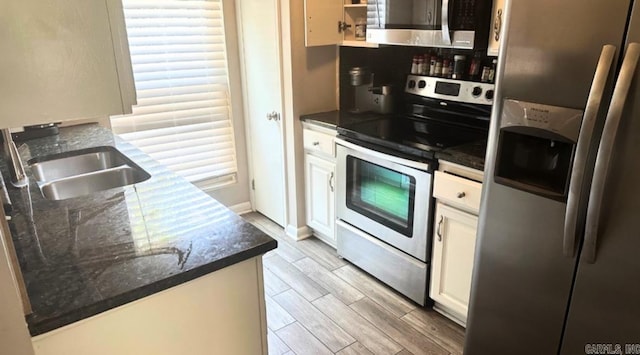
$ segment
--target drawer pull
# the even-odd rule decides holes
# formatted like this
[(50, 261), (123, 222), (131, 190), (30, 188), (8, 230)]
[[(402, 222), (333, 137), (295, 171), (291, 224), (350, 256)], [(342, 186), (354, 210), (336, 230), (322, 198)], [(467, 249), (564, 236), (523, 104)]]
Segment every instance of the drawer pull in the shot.
[(457, 198), (459, 198), (460, 199), (465, 197), (466, 195), (466, 193), (464, 192), (458, 192), (457, 194)]
[(313, 146), (317, 146), (321, 143), (319, 141), (315, 141), (311, 144), (313, 144)]

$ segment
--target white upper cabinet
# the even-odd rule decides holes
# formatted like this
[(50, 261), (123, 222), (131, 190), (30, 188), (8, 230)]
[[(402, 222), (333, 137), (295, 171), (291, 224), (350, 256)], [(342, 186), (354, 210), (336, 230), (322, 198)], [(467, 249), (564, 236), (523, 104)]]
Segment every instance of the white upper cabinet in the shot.
[(0, 98), (0, 128), (94, 117), (115, 114), (129, 113), (135, 101), (135, 93), (122, 7), (119, 0), (22, 0), (4, 2), (0, 17), (0, 43), (2, 50), (0, 57)]
[(499, 45), (500, 39), (502, 35), (504, 25), (505, 15), (504, 10), (505, 0), (493, 0), (493, 6), (492, 19), (490, 28), (488, 50), (488, 56), (497, 56), (499, 52)]
[(356, 1), (348, 0), (304, 0), (305, 8), (305, 46), (309, 47), (329, 45), (336, 45), (364, 47), (378, 47), (377, 44), (367, 42), (364, 40), (366, 31), (359, 33), (364, 35), (357, 39), (356, 32), (357, 26), (365, 26), (360, 29), (366, 29), (367, 9), (367, 4), (365, 0)]
[(333, 45), (341, 43), (344, 35), (339, 30), (339, 25), (343, 19), (343, 0), (305, 0), (305, 46), (308, 47), (328, 45)]

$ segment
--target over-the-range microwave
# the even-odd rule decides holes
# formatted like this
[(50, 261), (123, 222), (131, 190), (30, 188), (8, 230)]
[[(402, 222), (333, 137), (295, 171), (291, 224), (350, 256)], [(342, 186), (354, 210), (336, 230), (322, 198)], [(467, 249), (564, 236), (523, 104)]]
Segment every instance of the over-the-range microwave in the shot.
[(367, 42), (383, 44), (438, 47), (468, 49), (481, 49), (486, 48), (488, 42), (490, 17), (491, 17), (492, 0), (367, 0)]

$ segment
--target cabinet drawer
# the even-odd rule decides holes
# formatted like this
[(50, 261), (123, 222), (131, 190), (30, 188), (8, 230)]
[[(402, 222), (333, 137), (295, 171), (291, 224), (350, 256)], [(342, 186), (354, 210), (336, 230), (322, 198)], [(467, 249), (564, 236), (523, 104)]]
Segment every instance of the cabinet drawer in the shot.
[(335, 158), (335, 137), (331, 135), (324, 133), (307, 129), (303, 129), (303, 143), (305, 149), (311, 152), (317, 152), (325, 154)]
[(444, 202), (467, 210), (473, 213), (478, 214), (480, 204), (482, 185), (481, 183), (449, 174), (438, 171), (435, 172), (434, 193), (434, 197)]

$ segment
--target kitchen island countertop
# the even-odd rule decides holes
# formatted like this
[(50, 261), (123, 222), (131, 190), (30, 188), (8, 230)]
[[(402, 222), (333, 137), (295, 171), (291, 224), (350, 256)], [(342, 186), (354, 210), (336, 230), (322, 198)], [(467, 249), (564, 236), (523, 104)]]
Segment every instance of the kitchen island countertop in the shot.
[[(109, 131), (96, 125), (82, 125), (60, 129), (59, 136), (41, 138), (18, 144), (18, 149), (30, 179), (28, 189), (7, 188), (13, 206), (10, 228), (33, 312), (26, 318), (32, 337), (139, 299), (259, 255), (277, 247), (277, 242), (200, 190)], [(73, 151), (97, 146), (113, 146), (149, 173), (152, 178), (136, 184), (60, 201), (44, 199), (26, 162), (33, 158)]]

